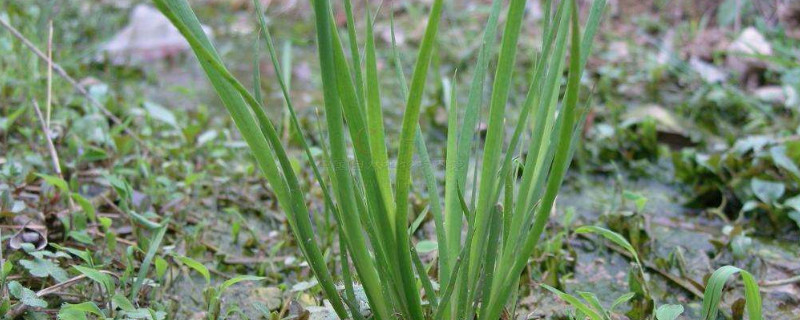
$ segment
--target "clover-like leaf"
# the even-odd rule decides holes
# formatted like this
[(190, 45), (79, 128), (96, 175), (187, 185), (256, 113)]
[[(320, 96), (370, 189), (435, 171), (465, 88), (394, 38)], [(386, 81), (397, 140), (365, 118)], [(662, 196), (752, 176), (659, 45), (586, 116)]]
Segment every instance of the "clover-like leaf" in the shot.
[(30, 289), (23, 286), (17, 281), (12, 281), (8, 283), (8, 289), (10, 294), (21, 301), (23, 304), (28, 306), (35, 307), (45, 308), (48, 306), (47, 302), (38, 297), (35, 292)]
[(61, 282), (65, 281), (69, 278), (67, 272), (56, 264), (49, 260), (37, 257), (32, 260), (27, 260), (23, 259), (19, 260), (19, 263), (28, 270), (31, 275), (42, 278), (52, 276), (56, 281)]

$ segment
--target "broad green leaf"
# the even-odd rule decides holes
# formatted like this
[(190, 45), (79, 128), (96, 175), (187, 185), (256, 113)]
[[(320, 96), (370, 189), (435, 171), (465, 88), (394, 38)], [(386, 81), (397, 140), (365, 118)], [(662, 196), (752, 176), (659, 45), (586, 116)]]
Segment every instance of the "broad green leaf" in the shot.
[(95, 213), (95, 209), (93, 205), (89, 200), (77, 193), (72, 193), (71, 196), (75, 201), (81, 207), (84, 212), (89, 218), (90, 220), (94, 221), (96, 218)]
[(89, 320), (86, 314), (87, 313), (80, 310), (72, 309), (60, 309), (59, 312), (57, 316), (59, 320)]
[(62, 312), (72, 315), (72, 312), (78, 312), (84, 314), (92, 314), (104, 319), (106, 316), (102, 310), (93, 302), (85, 302), (76, 304), (72, 304), (66, 303), (62, 306), (59, 313), (60, 320)]
[(121, 294), (115, 294), (112, 298), (112, 302), (115, 307), (120, 309), (124, 311), (131, 312), (135, 310), (136, 309), (132, 303), (125, 296)]
[(772, 204), (780, 198), (782, 197), (785, 192), (785, 186), (783, 183), (763, 180), (757, 178), (753, 178), (751, 182), (751, 188), (756, 197), (763, 202), (768, 204)]
[(59, 177), (55, 176), (37, 173), (35, 173), (35, 175), (43, 179), (48, 184), (53, 186), (57, 188), (62, 192), (69, 193), (70, 191), (69, 187), (66, 181)]
[(657, 320), (674, 320), (678, 318), (684, 311), (684, 307), (681, 305), (673, 305), (669, 304), (667, 305), (663, 305), (658, 308), (655, 313)]
[(87, 230), (75, 230), (69, 232), (69, 237), (77, 241), (86, 245), (93, 245), (94, 243), (93, 238), (85, 231)]
[(163, 258), (159, 256), (158, 256), (156, 257), (155, 258), (154, 263), (156, 274), (156, 278), (159, 279), (163, 278), (166, 273), (168, 266), (168, 265), (167, 261)]
[(800, 179), (800, 169), (796, 163), (786, 154), (786, 146), (777, 146), (770, 148), (770, 154), (772, 158), (776, 165), (791, 173), (795, 178)]
[(428, 240), (422, 240), (424, 241), (420, 241), (416, 244), (416, 248), (417, 252), (422, 253), (426, 253), (434, 251), (438, 249), (438, 247), (437, 242)]
[(318, 285), (318, 281), (314, 280), (310, 280), (312, 281), (302, 281), (297, 283), (292, 286), (291, 291), (296, 292), (301, 292), (306, 291)]
[(788, 213), (789, 218), (792, 219), (797, 225), (799, 229), (800, 227), (800, 211), (792, 211)]
[(120, 313), (127, 319), (136, 319), (157, 320), (162, 320), (166, 318), (166, 313), (163, 311), (154, 311), (148, 308), (138, 308), (131, 311), (124, 311)]
[(109, 275), (102, 273), (95, 269), (87, 267), (81, 266), (73, 266), (74, 268), (87, 277), (93, 280), (99, 284), (105, 289), (107, 293), (113, 292), (115, 288), (114, 283)]
[(31, 290), (23, 286), (17, 281), (10, 281), (7, 286), (10, 294), (21, 301), (25, 305), (33, 307), (47, 308), (47, 302), (39, 298), (36, 293)]
[(5, 278), (10, 274), (13, 269), (13, 264), (10, 262), (12, 261), (5, 261), (2, 266), (2, 268), (0, 271), (0, 278)]
[(65, 251), (80, 258), (82, 260), (88, 264), (91, 265), (93, 264), (93, 260), (91, 255), (88, 251), (84, 250), (80, 250), (72, 248), (66, 247), (61, 246), (57, 244), (51, 243), (50, 245), (61, 251)]
[(792, 209), (795, 211), (800, 211), (800, 195), (797, 195), (784, 201), (783, 205)]
[(174, 114), (169, 110), (158, 104), (151, 102), (144, 102), (144, 107), (148, 113), (152, 118), (170, 125), (178, 129), (178, 124)]
[(32, 276), (43, 278), (43, 277), (52, 276), (56, 281), (61, 282), (65, 281), (69, 278), (67, 272), (56, 264), (49, 260), (37, 257), (32, 261), (23, 259), (19, 260), (20, 265), (21, 265), (29, 271)]
[(106, 175), (105, 177), (108, 182), (115, 190), (122, 201), (121, 205), (126, 206), (133, 192), (131, 187), (126, 181), (119, 177), (115, 175)]
[[(742, 206), (741, 211), (744, 212), (750, 212), (758, 208), (759, 204), (759, 202), (754, 200), (747, 200)], [(798, 205), (800, 205), (800, 202), (798, 202)], [(800, 198), (797, 199), (800, 200)]]

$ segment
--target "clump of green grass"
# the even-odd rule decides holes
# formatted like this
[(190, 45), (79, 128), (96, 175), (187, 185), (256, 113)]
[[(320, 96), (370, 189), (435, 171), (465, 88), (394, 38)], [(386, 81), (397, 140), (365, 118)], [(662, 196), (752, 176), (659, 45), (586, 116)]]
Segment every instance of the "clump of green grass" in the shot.
[[(512, 116), (507, 107), (514, 77), (526, 74), (515, 65), (526, 0), (509, 0), (491, 89), (485, 145), (475, 152), (475, 129), (484, 99), (482, 94), (495, 47), (502, 0), (494, 0), (484, 33), (462, 118), (454, 89), (449, 109), (444, 199), (441, 198), (418, 124), (420, 111), (445, 1), (434, 0), (408, 89), (402, 71), (398, 72), (406, 99), (399, 140), (388, 142), (399, 146), (396, 169), (391, 173), (387, 152), (371, 12), (366, 11), (365, 60), (362, 66), (350, 0), (343, 0), (348, 22), (350, 60), (334, 23), (329, 0), (313, 0), (328, 142), (322, 146), (325, 171), (318, 168), (305, 139), (300, 140), (317, 182), (322, 187), (325, 204), (334, 213), (344, 246), (344, 262), (351, 260), (358, 280), (362, 285), (375, 319), (472, 319), (498, 319), (515, 294), (522, 271), (542, 235), (557, 194), (572, 157), (574, 142), (585, 117), (586, 103), (579, 103), (580, 81), (606, 1), (593, 0), (585, 26), (581, 29), (576, 1), (544, 2), (542, 50), (536, 54), (526, 98)], [(272, 121), (265, 113), (259, 90), (260, 75), (255, 74), (255, 89), (251, 92), (227, 70), (186, 0), (154, 0), (159, 8), (185, 36), (276, 195), (303, 253), (335, 311), (342, 318), (363, 318), (354, 299), (350, 270), (344, 267), (345, 293), (339, 293), (315, 237), (305, 196)], [(409, 199), (414, 152), (420, 156), (434, 219), (439, 250), (439, 291), (435, 290), (413, 247), (409, 234)], [(258, 18), (267, 47), (295, 129), (301, 132), (270, 34), (259, 7)], [(468, 199), (464, 194), (470, 157), (480, 158), (475, 189)], [(521, 171), (511, 163), (520, 154), (527, 154)], [(506, 137), (506, 125), (514, 125), (513, 135)], [(568, 71), (566, 84), (561, 84), (565, 66)], [(349, 150), (355, 157), (355, 166), (350, 165)]]

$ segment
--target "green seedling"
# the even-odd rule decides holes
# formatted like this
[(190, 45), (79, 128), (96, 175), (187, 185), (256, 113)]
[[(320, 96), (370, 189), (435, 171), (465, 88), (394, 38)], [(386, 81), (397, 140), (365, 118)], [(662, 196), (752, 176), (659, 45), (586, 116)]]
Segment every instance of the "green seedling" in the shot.
[[(221, 284), (217, 286), (208, 286), (204, 292), (207, 308), (206, 319), (210, 320), (214, 320), (222, 318), (221, 315), (222, 296), (228, 288), (237, 283), (248, 281), (260, 281), (266, 278), (253, 276), (242, 275), (231, 278), (225, 281)], [(193, 268), (198, 269), (194, 267)]]

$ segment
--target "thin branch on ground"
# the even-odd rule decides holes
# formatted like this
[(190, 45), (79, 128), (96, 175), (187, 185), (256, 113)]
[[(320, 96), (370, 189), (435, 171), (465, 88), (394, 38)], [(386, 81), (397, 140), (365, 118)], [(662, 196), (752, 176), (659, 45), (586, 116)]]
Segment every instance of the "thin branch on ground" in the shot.
[(791, 284), (800, 283), (800, 275), (799, 275), (788, 278), (776, 280), (766, 281), (759, 282), (759, 286), (763, 287), (778, 286), (786, 285)]
[(49, 20), (48, 42), (47, 51), (47, 60), (48, 64), (47, 77), (47, 90), (46, 113), (46, 124), (49, 129), (50, 126), (51, 115), (52, 105), (52, 78), (53, 62), (52, 58), (53, 28), (53, 21)]
[[(44, 134), (46, 143), (47, 145), (56, 175), (61, 179), (64, 180), (64, 178), (61, 167), (59, 157), (54, 144), (50, 136), (50, 129), (47, 124), (43, 116), (40, 108), (38, 104), (35, 99), (32, 99), (32, 102)], [(72, 212), (75, 211), (75, 205), (74, 201), (72, 197), (68, 197), (70, 212), (70, 218)]]

